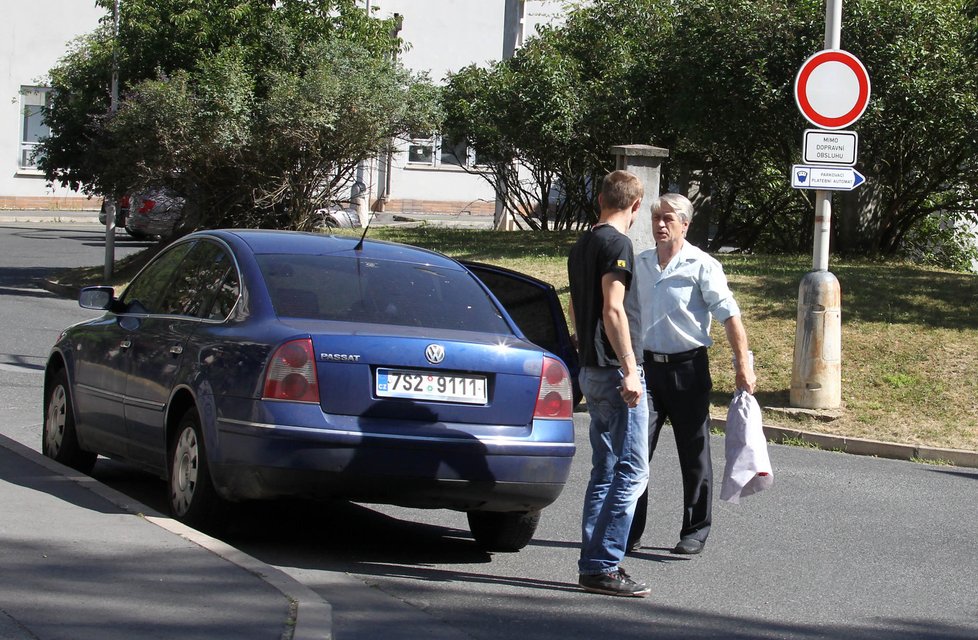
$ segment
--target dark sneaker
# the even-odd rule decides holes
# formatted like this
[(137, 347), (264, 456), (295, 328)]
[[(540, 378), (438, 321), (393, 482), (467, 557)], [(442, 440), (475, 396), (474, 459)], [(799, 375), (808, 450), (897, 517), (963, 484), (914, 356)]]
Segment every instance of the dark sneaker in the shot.
[(633, 581), (620, 566), (617, 570), (608, 573), (591, 575), (579, 574), (579, 585), (589, 592), (609, 595), (631, 597), (646, 597), (651, 591), (646, 584)]

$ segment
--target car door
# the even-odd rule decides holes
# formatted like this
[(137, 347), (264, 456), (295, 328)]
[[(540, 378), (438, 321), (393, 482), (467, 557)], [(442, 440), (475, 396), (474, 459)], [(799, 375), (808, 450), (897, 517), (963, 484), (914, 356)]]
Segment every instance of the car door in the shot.
[(138, 332), (131, 337), (129, 376), (127, 380), (125, 413), (129, 446), (128, 457), (153, 469), (163, 469), (165, 465), (165, 430), (166, 410), (175, 388), (182, 382), (188, 382), (194, 366), (193, 355), (188, 353), (188, 343), (204, 320), (200, 317), (209, 313), (215, 290), (223, 281), (233, 262), (221, 246), (209, 241), (200, 240), (195, 242), (175, 267), (153, 313), (144, 318)]
[(72, 357), (74, 364), (73, 397), (78, 420), (77, 429), (79, 439), (86, 449), (109, 455), (125, 455), (125, 432), (124, 403), (128, 358), (126, 351), (128, 331), (123, 327), (124, 317), (110, 312), (99, 319), (78, 327), (72, 347)]
[(465, 261), (461, 262), (480, 279), (500, 302), (523, 333), (530, 341), (560, 357), (568, 368), (573, 379), (575, 404), (580, 401), (581, 395), (577, 381), (577, 376), (580, 367), (576, 349), (572, 345), (565, 315), (554, 287), (548, 283), (528, 275), (497, 266)]
[(74, 355), (76, 362), (75, 390), (80, 421), (79, 435), (88, 449), (104, 454), (128, 457), (129, 453), (127, 420), (128, 384), (132, 365), (133, 345), (137, 344), (147, 320), (159, 306), (163, 292), (176, 267), (189, 249), (189, 245), (177, 245), (166, 250), (158, 256), (136, 276), (113, 307), (115, 311), (88, 325), (79, 337)]

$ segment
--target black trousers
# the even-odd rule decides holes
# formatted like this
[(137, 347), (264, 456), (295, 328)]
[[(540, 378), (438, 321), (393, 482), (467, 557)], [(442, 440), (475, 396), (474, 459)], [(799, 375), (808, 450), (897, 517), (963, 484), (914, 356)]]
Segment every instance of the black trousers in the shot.
[[(710, 449), (710, 430), (709, 401), (712, 384), (707, 353), (704, 348), (700, 354), (688, 361), (676, 363), (661, 363), (646, 361), (644, 365), (649, 402), (649, 446), (650, 464), (664, 423), (668, 420), (673, 429), (677, 447), (684, 492), (684, 509), (680, 538), (692, 538), (705, 543), (710, 531), (712, 519), (712, 489), (713, 473)], [(629, 547), (640, 539), (645, 529), (648, 509), (648, 487), (637, 504), (629, 539)]]

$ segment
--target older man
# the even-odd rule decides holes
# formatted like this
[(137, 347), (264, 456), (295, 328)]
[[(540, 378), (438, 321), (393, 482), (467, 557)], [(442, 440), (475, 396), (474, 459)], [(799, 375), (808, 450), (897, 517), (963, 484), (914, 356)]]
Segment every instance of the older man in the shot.
[[(737, 388), (753, 393), (756, 381), (748, 350), (748, 342), (738, 306), (731, 293), (721, 266), (716, 260), (685, 240), (693, 211), (691, 202), (681, 194), (667, 193), (655, 200), (651, 207), (655, 248), (642, 252), (636, 259), (636, 279), (642, 312), (642, 340), (644, 367), (649, 397), (649, 448), (650, 462), (664, 422), (669, 419), (676, 439), (684, 490), (684, 510), (679, 542), (672, 551), (678, 554), (697, 554), (702, 551), (710, 531), (712, 508), (712, 466), (710, 454), (709, 401), (712, 386), (707, 349), (713, 342), (710, 336), (711, 319), (715, 317), (722, 324), (734, 355)], [(639, 500), (629, 536), (629, 550), (638, 549), (646, 522), (648, 489)]]

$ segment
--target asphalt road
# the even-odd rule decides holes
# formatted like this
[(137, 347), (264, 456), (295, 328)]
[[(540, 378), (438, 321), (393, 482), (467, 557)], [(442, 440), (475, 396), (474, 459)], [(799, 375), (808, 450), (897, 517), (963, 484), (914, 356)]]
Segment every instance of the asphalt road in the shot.
[[(340, 640), (423, 638), (439, 639), (542, 638), (852, 638), (857, 639), (978, 638), (978, 492), (978, 471), (864, 457), (776, 445), (770, 447), (775, 479), (774, 488), (733, 505), (716, 502), (713, 534), (701, 557), (671, 556), (679, 528), (680, 489), (674, 448), (667, 434), (653, 464), (653, 504), (645, 548), (625, 563), (630, 573), (653, 586), (648, 599), (616, 599), (583, 593), (575, 587), (579, 516), (587, 471), (586, 416), (577, 414), (579, 451), (569, 484), (558, 501), (545, 512), (536, 539), (519, 554), (485, 554), (473, 544), (463, 514), (344, 504), (298, 503), (241, 510), (225, 540), (247, 553), (285, 571), (323, 595), (334, 606), (334, 632)], [(40, 383), (45, 354), (63, 326), (91, 315), (72, 301), (59, 299), (34, 287), (32, 281), (52, 267), (101, 263), (102, 253), (99, 228), (20, 226), (0, 228), (0, 380), (1, 432), (38, 450), (40, 439)], [(95, 476), (161, 509), (164, 485), (118, 464), (100, 460)], [(714, 438), (715, 466), (722, 468), (722, 438)]]

